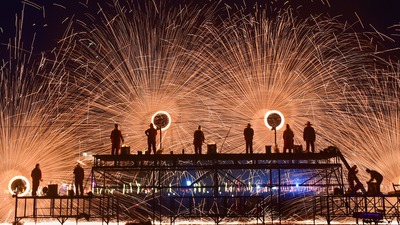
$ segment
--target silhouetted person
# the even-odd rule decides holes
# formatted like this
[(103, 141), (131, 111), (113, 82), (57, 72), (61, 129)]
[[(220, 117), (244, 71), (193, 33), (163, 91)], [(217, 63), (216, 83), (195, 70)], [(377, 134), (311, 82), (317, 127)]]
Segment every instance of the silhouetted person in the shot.
[(38, 163), (32, 171), (31, 173), (32, 181), (32, 196), (37, 196), (37, 192), (40, 182), (41, 180), (42, 182), (42, 174), (39, 163)]
[(285, 154), (287, 149), (290, 154), (292, 152), (294, 145), (294, 134), (292, 130), (291, 129), (289, 124), (287, 124), (286, 127), (285, 132), (284, 130), (283, 134), (284, 144), (283, 151)]
[(253, 141), (254, 131), (251, 127), (251, 125), (249, 122), (247, 126), (244, 130), (244, 132), (243, 132), (246, 144), (246, 154), (252, 154), (253, 152)]
[(368, 187), (372, 184), (376, 185), (376, 193), (380, 193), (380, 186), (383, 180), (383, 176), (378, 172), (374, 170), (371, 170), (367, 168), (366, 171), (366, 172), (370, 174), (370, 178), (371, 177), (369, 181), (367, 181)]
[(194, 133), (194, 138), (193, 142), (195, 150), (195, 154), (202, 154), (202, 144), (204, 143), (205, 139), (203, 131), (201, 130), (201, 126), (199, 125), (197, 130)]
[(355, 181), (357, 172), (358, 174), (357, 166), (355, 165), (353, 165), (348, 172), (348, 178), (349, 186), (351, 193), (356, 193), (357, 189), (356, 188)]
[(306, 151), (308, 152), (310, 151), (310, 147), (311, 145), (311, 150), (314, 154), (315, 150), (315, 148), (314, 144), (316, 137), (315, 131), (313, 127), (311, 127), (311, 123), (308, 121), (306, 125), (307, 125), (304, 129), (303, 134), (303, 138), (306, 143)]
[(118, 124), (115, 124), (115, 128), (112, 131), (110, 137), (112, 145), (112, 148), (111, 155), (118, 155), (119, 150), (121, 147), (121, 141), (124, 142), (123, 136), (121, 132), (118, 128)]
[(84, 179), (84, 170), (79, 163), (78, 163), (74, 169), (73, 174), (74, 172), (75, 178), (75, 191), (76, 195), (84, 195), (83, 181)]
[(145, 133), (147, 137), (148, 143), (148, 147), (147, 154), (150, 154), (152, 149), (154, 154), (156, 154), (156, 139), (157, 131), (154, 127), (152, 123), (151, 122), (149, 129), (146, 130)]

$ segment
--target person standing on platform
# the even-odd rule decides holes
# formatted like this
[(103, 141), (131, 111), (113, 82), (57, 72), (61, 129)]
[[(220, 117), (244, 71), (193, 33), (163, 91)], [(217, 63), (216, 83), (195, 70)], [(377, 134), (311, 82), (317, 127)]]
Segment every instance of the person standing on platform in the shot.
[(147, 154), (150, 154), (152, 149), (154, 154), (156, 154), (156, 140), (157, 130), (155, 129), (153, 124), (151, 122), (149, 129), (146, 130), (145, 133), (147, 137), (148, 141), (148, 147)]
[(356, 188), (355, 181), (357, 172), (358, 174), (357, 166), (355, 165), (353, 165), (348, 172), (348, 176), (349, 188), (351, 193), (356, 193)]
[(254, 131), (251, 127), (251, 125), (252, 124), (248, 123), (246, 128), (244, 130), (243, 135), (244, 133), (244, 137), (246, 144), (246, 154), (252, 154), (253, 152), (253, 141)]
[[(374, 170), (371, 170), (367, 168), (366, 171), (366, 172), (370, 174), (370, 178), (371, 177), (369, 181), (367, 181), (368, 187), (368, 192), (372, 193), (373, 194), (380, 194), (380, 186), (383, 180), (383, 176), (378, 172)], [(369, 190), (371, 186), (375, 186), (373, 191), (371, 191)]]
[(201, 130), (201, 126), (199, 125), (197, 130), (194, 133), (194, 138), (193, 142), (195, 150), (195, 154), (202, 154), (202, 144), (204, 143), (205, 139), (203, 131)]
[(37, 192), (40, 182), (41, 180), (42, 182), (42, 174), (39, 163), (35, 165), (35, 168), (31, 171), (32, 183), (32, 196), (37, 196)]
[(283, 134), (284, 144), (283, 151), (285, 154), (287, 149), (288, 151), (288, 153), (292, 153), (294, 145), (294, 134), (292, 130), (291, 129), (289, 124), (287, 124), (286, 127), (285, 132), (284, 130)]
[(78, 163), (74, 169), (73, 174), (74, 172), (75, 178), (75, 192), (77, 196), (81, 195), (82, 197), (84, 194), (83, 182), (84, 178), (84, 170), (79, 163)]
[(313, 127), (311, 127), (311, 123), (308, 121), (306, 125), (307, 125), (304, 129), (303, 134), (303, 138), (306, 143), (306, 152), (310, 152), (310, 145), (311, 147), (311, 152), (314, 153), (315, 151), (315, 147), (314, 142), (315, 144), (316, 136), (315, 131)]
[(121, 132), (118, 128), (118, 124), (115, 124), (115, 126), (114, 130), (112, 130), (110, 137), (112, 145), (112, 148), (111, 155), (118, 155), (119, 150), (121, 147), (121, 141), (124, 142), (124, 140), (123, 136)]

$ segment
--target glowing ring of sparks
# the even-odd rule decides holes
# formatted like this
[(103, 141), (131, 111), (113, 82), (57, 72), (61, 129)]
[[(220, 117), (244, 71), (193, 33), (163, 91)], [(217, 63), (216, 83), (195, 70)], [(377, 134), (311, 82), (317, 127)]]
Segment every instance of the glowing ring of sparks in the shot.
[(169, 113), (165, 111), (159, 111), (155, 113), (154, 113), (151, 119), (151, 122), (155, 125), (156, 125), (155, 121), (155, 117), (161, 114), (162, 115), (166, 115), (168, 119), (168, 124), (161, 128), (162, 132), (163, 131), (167, 130), (170, 126), (171, 124), (171, 117)]
[(25, 182), (26, 186), (25, 190), (23, 191), (25, 192), (19, 193), (18, 192), (18, 196), (24, 196), (29, 193), (30, 189), (30, 183), (28, 179), (26, 177), (22, 176), (17, 176), (13, 177), (9, 182), (8, 187), (9, 192), (13, 195), (15, 194), (15, 192), (12, 188), (12, 186), (13, 182), (19, 179), (20, 179)]
[(276, 130), (277, 130), (281, 129), (284, 125), (284, 121), (285, 122), (283, 114), (279, 111), (275, 110), (271, 110), (267, 112), (264, 117), (264, 122), (267, 128), (271, 130), (273, 128), (268, 122), (268, 117), (273, 114), (278, 114), (280, 116), (281, 120), (281, 122), (276, 126)]

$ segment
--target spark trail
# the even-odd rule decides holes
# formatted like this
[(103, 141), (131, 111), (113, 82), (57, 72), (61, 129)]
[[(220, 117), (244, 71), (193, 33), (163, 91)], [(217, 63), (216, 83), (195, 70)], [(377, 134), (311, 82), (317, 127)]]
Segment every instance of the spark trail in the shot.
[[(0, 169), (1, 205), (0, 221), (13, 221), (13, 210), (15, 202), (8, 190), (8, 183), (14, 176), (21, 175), (30, 180), (31, 171), (38, 162), (41, 166), (43, 177), (42, 187), (52, 182), (68, 185), (72, 183), (73, 176), (72, 171), (78, 159), (80, 159), (79, 144), (80, 135), (79, 128), (79, 109), (74, 108), (76, 98), (68, 91), (73, 89), (68, 88), (57, 80), (57, 76), (62, 76), (62, 62), (49, 59), (43, 54), (41, 58), (36, 58), (33, 53), (34, 39), (27, 45), (26, 39), (22, 40), (24, 23), (23, 16), (16, 16), (16, 34), (14, 39), (10, 39), (8, 43), (2, 43), (1, 48), (3, 57), (0, 66), (0, 97), (1, 110), (0, 115), (0, 152), (1, 158)], [(22, 15), (26, 12), (24, 7)]]
[[(399, 75), (398, 64), (377, 59), (375, 43), (364, 34), (354, 32), (352, 28), (333, 19), (320, 16), (311, 16), (305, 19), (296, 18), (294, 9), (261, 9), (254, 6), (254, 12), (241, 11), (233, 12), (232, 7), (215, 4), (199, 6), (189, 4), (169, 6), (167, 1), (148, 1), (142, 4), (125, 1), (116, 1), (108, 5), (99, 3), (86, 19), (77, 19), (68, 25), (65, 34), (50, 55), (45, 53), (38, 62), (32, 60), (32, 50), (26, 50), (18, 37), (4, 45), (10, 56), (1, 63), (1, 79), (0, 150), (4, 159), (0, 165), (2, 191), (12, 176), (21, 174), (30, 177), (30, 171), (36, 163), (41, 163), (45, 182), (69, 183), (72, 178), (72, 170), (82, 150), (90, 151), (94, 154), (110, 154), (109, 134), (115, 122), (121, 124), (126, 143), (134, 150), (146, 150), (145, 132), (154, 113), (161, 110), (170, 112), (172, 125), (163, 135), (164, 153), (170, 151), (192, 153), (192, 135), (198, 125), (202, 125), (208, 143), (224, 144), (223, 153), (244, 153), (243, 128), (250, 122), (255, 130), (255, 152), (262, 153), (265, 145), (273, 144), (273, 132), (264, 127), (263, 116), (269, 110), (280, 110), (294, 130), (297, 144), (302, 144), (302, 130), (306, 121), (311, 121), (317, 131), (317, 149), (321, 150), (330, 145), (338, 146), (350, 162), (379, 170), (384, 174), (386, 186), (400, 177), (397, 164), (399, 157)], [(2, 219), (9, 220), (12, 215), (13, 200), (3, 192)], [(144, 198), (126, 198), (124, 202), (146, 205), (151, 196)], [(215, 17), (216, 12), (222, 8), (227, 16), (223, 18)], [(165, 174), (165, 179), (173, 179), (174, 174)], [(291, 207), (290, 215), (300, 209)], [(278, 144), (282, 146), (280, 130)], [(88, 2), (80, 4), (89, 9)], [(140, 216), (133, 211), (131, 217)], [(246, 184), (253, 181), (250, 177)], [(124, 211), (130, 213), (129, 207)]]
[(208, 69), (205, 63), (193, 60), (195, 54), (199, 54), (204, 48), (204, 34), (203, 27), (209, 26), (213, 9), (200, 8), (196, 6), (192, 8), (185, 6), (170, 9), (166, 7), (166, 3), (157, 5), (151, 3), (144, 6), (130, 5), (122, 6), (118, 4), (114, 6), (115, 14), (109, 13), (99, 5), (99, 16), (101, 22), (88, 26), (83, 33), (76, 34), (76, 38), (67, 41), (77, 43), (73, 53), (74, 60), (70, 62), (69, 67), (77, 68), (74, 72), (74, 79), (80, 79), (84, 89), (82, 93), (90, 98), (88, 111), (90, 123), (100, 128), (101, 135), (105, 141), (94, 140), (94, 144), (102, 154), (109, 154), (109, 144), (108, 137), (114, 123), (121, 123), (122, 131), (126, 136), (126, 143), (130, 144), (133, 149), (146, 149), (146, 144), (144, 132), (148, 127), (153, 114), (159, 111), (166, 111), (171, 114), (172, 125), (163, 135), (163, 145), (167, 150), (180, 151), (186, 148), (192, 149), (192, 130), (196, 129), (199, 124), (203, 124), (206, 130), (210, 130), (208, 139), (212, 140), (213, 131), (217, 127), (220, 119), (210, 107), (210, 103), (218, 101), (213, 96), (203, 95), (200, 89), (213, 88), (212, 75), (207, 75)]

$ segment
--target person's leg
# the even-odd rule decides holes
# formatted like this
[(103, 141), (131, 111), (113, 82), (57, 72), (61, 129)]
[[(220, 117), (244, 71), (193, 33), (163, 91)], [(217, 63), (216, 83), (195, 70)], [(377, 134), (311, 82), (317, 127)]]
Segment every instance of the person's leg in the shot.
[(306, 152), (310, 152), (310, 141), (306, 141)]
[(37, 195), (37, 191), (38, 187), (39, 186), (37, 182), (33, 181), (32, 184), (32, 196), (36, 196)]
[(154, 142), (152, 144), (153, 152), (154, 156), (156, 153), (156, 143)]
[(79, 194), (79, 183), (76, 179), (75, 181), (75, 195), (78, 196)]
[(80, 195), (84, 195), (83, 181), (80, 181), (79, 185), (80, 187)]
[(352, 179), (348, 179), (350, 191), (351, 189), (352, 193), (355, 188), (355, 181)]
[(253, 143), (252, 142), (248, 143), (250, 144), (249, 149), (250, 147), (250, 154), (253, 154)]
[(310, 142), (311, 146), (311, 149), (312, 153), (315, 153), (315, 146), (313, 141)]
[(202, 153), (202, 145), (199, 145), (199, 147), (198, 151), (201, 156)]
[(381, 184), (383, 180), (383, 178), (378, 180), (377, 181), (377, 185), (376, 183), (377, 187), (377, 192), (380, 193), (381, 193), (380, 188)]

